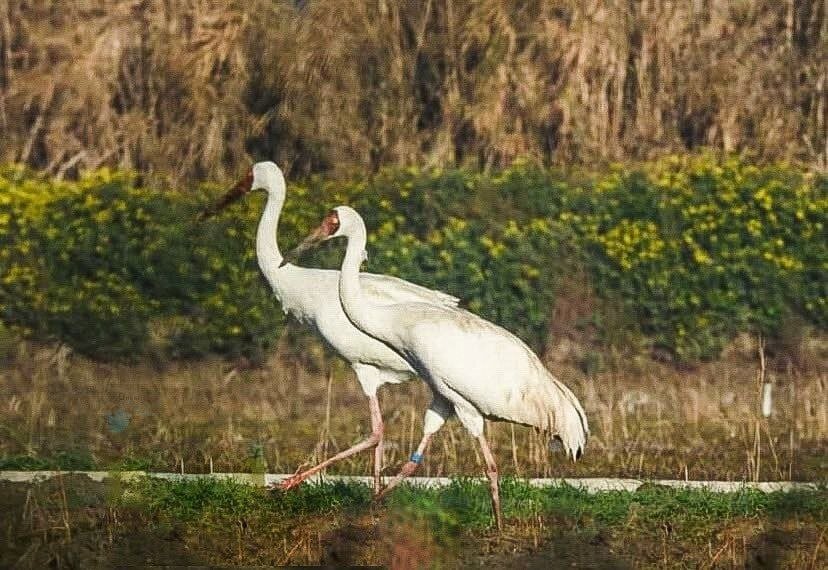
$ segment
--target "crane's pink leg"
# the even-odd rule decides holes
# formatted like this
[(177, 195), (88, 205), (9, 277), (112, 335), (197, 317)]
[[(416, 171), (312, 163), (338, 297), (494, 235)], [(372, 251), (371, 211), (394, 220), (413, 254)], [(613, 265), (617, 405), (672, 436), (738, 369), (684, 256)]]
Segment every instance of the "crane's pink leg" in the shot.
[[(369, 401), (371, 414), (372, 432), (378, 433), (378, 438), (374, 452), (374, 495), (380, 494), (381, 489), (381, 473), (383, 461), (383, 452), (384, 426), (378, 400), (375, 394)], [(377, 425), (380, 428), (377, 430)]]
[[(377, 498), (381, 498), (400, 483), (405, 478), (413, 474), (416, 470), (427, 448), (433, 433), (426, 433), (423, 437), (415, 453), (409, 461), (404, 464), (399, 474), (393, 479), (387, 485), (377, 496)], [(420, 461), (415, 461), (412, 459), (416, 456)]]
[(375, 454), (374, 476), (375, 480), (375, 493), (379, 492), (380, 483), (379, 476), (381, 468), (382, 450), (381, 451), (384, 427), (377, 395), (369, 397), (369, 403), (371, 414), (372, 434), (365, 440), (305, 471), (294, 475), (280, 483), (277, 487), (286, 490), (296, 486), (305, 480), (334, 463), (355, 454), (373, 447), (378, 448), (379, 452)]
[(480, 435), (478, 439), (486, 462), (487, 470), (486, 472), (490, 482), (493, 510), (498, 530), (501, 531), (503, 526), (499, 493), (499, 477), (496, 462), (484, 435)]

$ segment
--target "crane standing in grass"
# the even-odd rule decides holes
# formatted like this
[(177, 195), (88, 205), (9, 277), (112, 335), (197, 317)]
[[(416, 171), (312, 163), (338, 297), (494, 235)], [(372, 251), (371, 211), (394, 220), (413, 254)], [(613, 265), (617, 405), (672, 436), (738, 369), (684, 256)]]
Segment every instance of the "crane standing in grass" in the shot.
[[(357, 329), (344, 314), (338, 295), (339, 271), (300, 267), (284, 261), (277, 242), (278, 223), (286, 194), (285, 178), (277, 165), (271, 162), (258, 162), (221, 200), (201, 214), (203, 218), (213, 215), (252, 190), (265, 189), (269, 195), (257, 229), (256, 248), (258, 263), (286, 313), (313, 327), (334, 350), (350, 363), (369, 402), (372, 433), (368, 438), (313, 467), (282, 482), (281, 488), (289, 489), (333, 463), (370, 448), (374, 447), (374, 492), (380, 492), (384, 427), (377, 394), (378, 388), (387, 383), (401, 383), (417, 374), (402, 357), (382, 343)], [(458, 300), (452, 296), (421, 287), (395, 277), (362, 273), (360, 280), (366, 296), (375, 304), (383, 305), (410, 302), (446, 307), (456, 306)]]
[(554, 377), (527, 346), (508, 331), (458, 307), (407, 300), (391, 305), (378, 305), (367, 292), (359, 271), (364, 258), (367, 234), (364, 222), (356, 210), (341, 205), (326, 216), (319, 227), (287, 256), (292, 257), (327, 239), (344, 235), (348, 241), (339, 279), (339, 296), (346, 315), (357, 328), (395, 349), (430, 386), (435, 396), (425, 418), (424, 435), (417, 449), (400, 473), (385, 489), (383, 494), (416, 470), (432, 436), (452, 413), (456, 413), (462, 424), (479, 442), (485, 459), (490, 483), (494, 515), (498, 528), (502, 528), (497, 466), (484, 434), (484, 418), (509, 421), (541, 429), (560, 440), (567, 454), (574, 460), (581, 456), (589, 434), (586, 416), (581, 405), (570, 389)]

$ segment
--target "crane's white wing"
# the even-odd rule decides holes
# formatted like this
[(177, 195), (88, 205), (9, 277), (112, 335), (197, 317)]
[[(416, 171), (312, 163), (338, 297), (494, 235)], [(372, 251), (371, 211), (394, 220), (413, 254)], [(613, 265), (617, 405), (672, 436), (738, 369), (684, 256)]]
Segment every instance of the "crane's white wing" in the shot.
[(420, 304), (385, 308), (385, 313), (393, 312), (398, 334), (392, 343), (419, 373), (433, 384), (437, 390), (457, 406), (459, 399), (471, 405), (483, 416), (533, 426), (559, 436), (569, 455), (575, 458), (581, 454), (589, 434), (586, 416), (580, 403), (570, 389), (548, 371), (540, 360), (526, 344), (507, 330), (463, 309), (435, 307)]
[(360, 281), (363, 291), (375, 302), (379, 304), (421, 303), (446, 307), (457, 307), (459, 299), (448, 294), (423, 287), (393, 276), (365, 273), (360, 273)]

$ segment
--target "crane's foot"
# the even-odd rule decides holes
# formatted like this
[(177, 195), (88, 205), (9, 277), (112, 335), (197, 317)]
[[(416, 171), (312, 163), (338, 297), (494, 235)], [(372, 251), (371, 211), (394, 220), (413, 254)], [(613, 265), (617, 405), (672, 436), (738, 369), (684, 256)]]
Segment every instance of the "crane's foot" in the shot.
[(418, 463), (411, 461), (407, 461), (403, 466), (399, 474), (393, 479), (389, 483), (384, 489), (375, 494), (375, 500), (381, 500), (395, 487), (405, 478), (413, 474), (417, 469), (419, 465)]
[(289, 490), (300, 485), (304, 479), (300, 477), (292, 477), (283, 481), (279, 484), (279, 488), (284, 491)]
[(273, 491), (287, 491), (293, 488), (299, 486), (303, 482), (305, 478), (298, 475), (294, 475), (278, 483), (272, 483), (268, 486), (268, 490)]

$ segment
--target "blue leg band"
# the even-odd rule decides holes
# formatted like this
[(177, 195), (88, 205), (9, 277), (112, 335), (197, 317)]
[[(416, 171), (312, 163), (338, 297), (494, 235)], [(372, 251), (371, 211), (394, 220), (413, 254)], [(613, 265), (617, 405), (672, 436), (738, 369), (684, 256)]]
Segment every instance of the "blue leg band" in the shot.
[(415, 462), (413, 463), (419, 464), (421, 463), (423, 459), (423, 455), (419, 453), (415, 452), (413, 453), (412, 453), (410, 457), (410, 461)]

